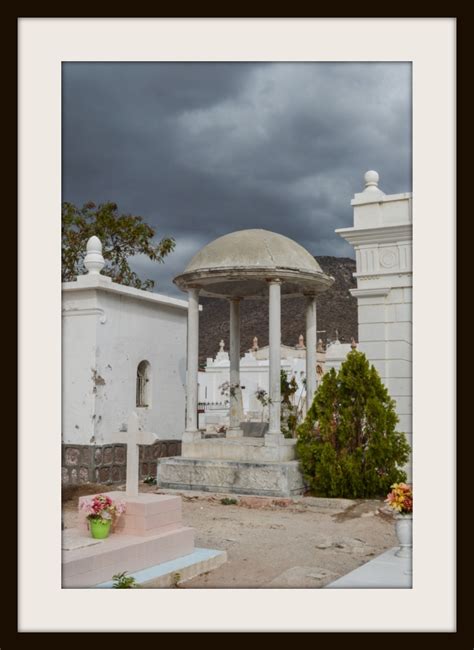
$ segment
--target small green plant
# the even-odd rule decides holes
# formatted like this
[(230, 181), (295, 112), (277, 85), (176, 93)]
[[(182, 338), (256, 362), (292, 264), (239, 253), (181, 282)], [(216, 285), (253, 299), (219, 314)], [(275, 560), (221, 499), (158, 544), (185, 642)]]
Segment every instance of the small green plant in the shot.
[(237, 505), (238, 501), (234, 498), (231, 498), (225, 497), (220, 500), (221, 504), (226, 505)]
[(181, 579), (182, 575), (178, 572), (177, 572), (172, 575), (172, 585), (174, 588), (178, 588), (179, 587), (179, 583)]
[(294, 375), (289, 379), (285, 370), (281, 369), (280, 376), (281, 404), (281, 430), (285, 438), (292, 438), (296, 436), (296, 430), (298, 425), (301, 421), (302, 415), (302, 402), (301, 395), (298, 404), (294, 404), (294, 396), (298, 389), (298, 384)]
[(134, 577), (126, 575), (128, 571), (126, 571), (113, 575), (113, 588), (121, 589), (128, 588), (140, 588), (140, 585), (136, 581)]
[(227, 381), (226, 381), (218, 387), (221, 391), (221, 395), (226, 396), (226, 397), (230, 395), (231, 397), (235, 398), (237, 394), (237, 389), (241, 388), (239, 383), (234, 384)]
[(156, 485), (157, 483), (157, 482), (156, 478), (150, 475), (148, 475), (143, 479), (143, 483), (150, 485)]

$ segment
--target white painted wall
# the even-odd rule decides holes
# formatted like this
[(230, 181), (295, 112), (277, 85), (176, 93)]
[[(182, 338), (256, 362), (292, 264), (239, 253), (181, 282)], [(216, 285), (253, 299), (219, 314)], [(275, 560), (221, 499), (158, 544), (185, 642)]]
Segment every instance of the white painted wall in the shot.
[[(125, 429), (130, 411), (136, 410), (142, 430), (150, 433), (149, 440), (181, 438), (184, 430), (185, 404), (187, 302), (113, 283), (105, 276), (88, 274), (73, 282), (63, 284), (63, 357), (62, 380), (63, 395), (62, 408), (63, 442), (82, 444), (103, 444), (119, 440), (118, 432)], [(151, 363), (151, 405), (146, 408), (136, 408), (136, 378), (137, 366), (143, 359)]]
[[(351, 203), (354, 209), (354, 227), (335, 231), (355, 247), (357, 288), (350, 292), (358, 299), (359, 347), (378, 371), (391, 396), (395, 399), (399, 419), (398, 430), (405, 433), (410, 444), (412, 443), (412, 195), (408, 193), (395, 195), (385, 195), (378, 187), (378, 174), (369, 171), (365, 176), (366, 187), (363, 192), (355, 195)], [(407, 469), (411, 477), (411, 462)]]

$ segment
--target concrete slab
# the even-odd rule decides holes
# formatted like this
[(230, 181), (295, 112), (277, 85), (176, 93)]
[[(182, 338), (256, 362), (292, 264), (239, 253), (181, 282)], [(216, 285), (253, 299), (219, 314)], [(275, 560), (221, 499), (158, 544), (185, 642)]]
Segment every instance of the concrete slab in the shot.
[(377, 557), (337, 580), (327, 585), (323, 588), (350, 589), (399, 589), (412, 589), (412, 562), (411, 558), (399, 558), (395, 554), (399, 547), (394, 547)]
[(316, 566), (295, 566), (285, 571), (266, 584), (264, 588), (320, 588), (321, 582), (337, 575), (324, 567)]
[(77, 529), (67, 529), (62, 531), (62, 550), (69, 551), (77, 549), (96, 545), (101, 544), (103, 540), (91, 538), (90, 536), (87, 536)]
[(298, 461), (280, 462), (250, 462), (208, 459), (197, 459), (181, 457), (170, 457), (159, 460), (157, 468), (157, 479), (159, 488), (179, 490), (195, 490), (209, 492), (286, 497), (302, 493), (304, 487)]
[[(227, 561), (227, 555), (225, 551), (210, 549), (196, 548), (191, 554), (129, 574), (140, 585), (145, 588), (165, 588), (191, 579), (197, 576), (210, 571), (216, 568)], [(107, 589), (108, 588), (113, 588), (113, 581), (109, 581), (98, 584), (95, 588)]]

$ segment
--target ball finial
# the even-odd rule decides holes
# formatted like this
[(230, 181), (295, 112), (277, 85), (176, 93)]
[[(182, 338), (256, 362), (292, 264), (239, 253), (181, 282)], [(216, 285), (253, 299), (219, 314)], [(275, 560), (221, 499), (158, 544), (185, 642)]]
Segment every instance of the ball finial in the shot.
[(366, 187), (366, 191), (368, 189), (378, 189), (379, 175), (376, 171), (372, 170), (370, 170), (365, 173), (364, 178)]
[(97, 236), (92, 236), (87, 243), (86, 249), (87, 253), (84, 260), (84, 265), (90, 274), (100, 274), (101, 271), (105, 264), (102, 254), (102, 246), (101, 242)]

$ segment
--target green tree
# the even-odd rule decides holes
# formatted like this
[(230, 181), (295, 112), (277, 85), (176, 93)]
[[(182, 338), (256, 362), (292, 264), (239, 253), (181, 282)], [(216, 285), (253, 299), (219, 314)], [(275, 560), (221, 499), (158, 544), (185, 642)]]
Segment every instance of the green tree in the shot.
[(118, 214), (117, 204), (110, 202), (97, 206), (89, 201), (81, 209), (66, 201), (62, 205), (62, 281), (71, 281), (84, 272), (83, 259), (88, 239), (95, 234), (102, 242), (104, 259), (106, 264), (102, 272), (118, 283), (141, 289), (153, 289), (154, 281), (150, 279), (142, 280), (131, 269), (128, 261), (130, 257), (140, 254), (145, 255), (151, 260), (161, 263), (168, 254), (174, 250), (175, 242), (173, 238), (163, 238), (156, 244), (154, 240), (155, 229), (143, 222), (143, 217), (125, 214)]
[(390, 397), (375, 368), (371, 366), (363, 353), (352, 350), (338, 372), (332, 369), (324, 375), (304, 422), (298, 428), (297, 452), (304, 477), (312, 492), (320, 496), (346, 498), (368, 498), (385, 496), (393, 483), (406, 481), (406, 473), (399, 468), (408, 461), (410, 449), (404, 434), (395, 431), (398, 420), (395, 410), (395, 403)]

